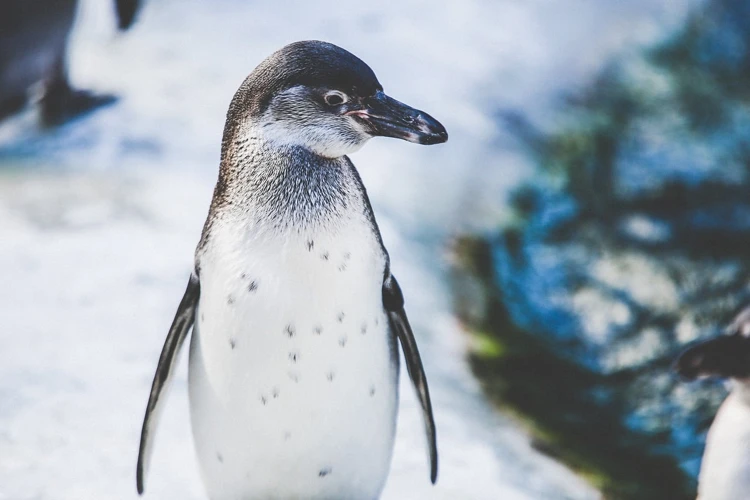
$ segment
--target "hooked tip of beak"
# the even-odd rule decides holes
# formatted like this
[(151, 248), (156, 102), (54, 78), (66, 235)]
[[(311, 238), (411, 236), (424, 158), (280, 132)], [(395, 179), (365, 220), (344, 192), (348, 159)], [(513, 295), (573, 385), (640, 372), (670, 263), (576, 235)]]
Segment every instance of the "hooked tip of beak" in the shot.
[(423, 133), (418, 135), (418, 143), (425, 145), (430, 145), (444, 143), (448, 140), (448, 133), (444, 126), (432, 118), (428, 125), (424, 125), (420, 124), (420, 131)]

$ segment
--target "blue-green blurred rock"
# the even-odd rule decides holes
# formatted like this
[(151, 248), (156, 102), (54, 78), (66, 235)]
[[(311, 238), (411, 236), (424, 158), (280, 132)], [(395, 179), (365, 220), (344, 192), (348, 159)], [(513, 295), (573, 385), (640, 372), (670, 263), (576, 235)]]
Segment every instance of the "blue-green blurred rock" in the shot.
[(683, 385), (669, 372), (670, 363), (686, 343), (717, 333), (750, 298), (750, 28), (750, 2), (722, 0), (706, 3), (688, 19), (683, 29), (655, 49), (614, 62), (588, 89), (569, 99), (555, 132), (541, 132), (519, 114), (505, 115), (507, 125), (514, 126), (545, 174), (517, 193), (514, 203), (517, 223), (492, 238), (465, 238), (458, 246), (457, 309), (478, 342), (471, 362), (492, 395), (527, 421), (544, 447), (587, 474), (611, 499), (694, 498), (694, 482), (702, 451), (703, 436), (725, 391), (719, 383)]

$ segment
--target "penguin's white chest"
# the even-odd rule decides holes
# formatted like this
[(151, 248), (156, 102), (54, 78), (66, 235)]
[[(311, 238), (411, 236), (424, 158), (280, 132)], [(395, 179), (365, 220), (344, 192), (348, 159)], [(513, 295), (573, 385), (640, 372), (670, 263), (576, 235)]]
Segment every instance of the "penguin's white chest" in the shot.
[(394, 439), (397, 408), (398, 359), (382, 303), (382, 285), (385, 260), (375, 236), (359, 221), (328, 232), (247, 238), (239, 244), (222, 246), (220, 240), (201, 261), (201, 293), (190, 352), (189, 385), (193, 431), (204, 480), (211, 499), (289, 498), (377, 499), (387, 476)]

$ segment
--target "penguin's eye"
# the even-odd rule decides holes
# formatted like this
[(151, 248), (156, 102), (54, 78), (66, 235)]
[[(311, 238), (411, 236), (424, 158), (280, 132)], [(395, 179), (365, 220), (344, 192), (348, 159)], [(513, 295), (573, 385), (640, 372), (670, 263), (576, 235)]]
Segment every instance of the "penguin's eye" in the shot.
[(342, 104), (347, 101), (346, 95), (340, 92), (336, 91), (332, 91), (327, 93), (324, 97), (326, 104), (330, 106), (336, 106)]

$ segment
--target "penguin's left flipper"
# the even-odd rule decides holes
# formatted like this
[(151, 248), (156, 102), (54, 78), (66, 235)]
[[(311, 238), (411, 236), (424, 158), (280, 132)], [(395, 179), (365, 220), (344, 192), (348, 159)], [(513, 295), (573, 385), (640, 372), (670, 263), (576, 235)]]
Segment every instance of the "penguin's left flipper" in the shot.
[(143, 493), (146, 474), (150, 460), (154, 439), (154, 435), (158, 422), (159, 417), (165, 404), (166, 394), (172, 379), (180, 350), (194, 322), (196, 310), (200, 293), (200, 281), (195, 275), (191, 275), (187, 288), (178, 308), (162, 349), (152, 385), (142, 428), (137, 466), (137, 489), (139, 494)]
[(409, 376), (414, 386), (423, 411), (423, 416), (428, 444), (431, 469), (431, 483), (436, 483), (438, 468), (438, 459), (436, 430), (427, 381), (416, 342), (405, 312), (403, 295), (396, 279), (388, 272), (382, 288), (384, 306), (387, 312), (391, 329), (395, 332), (400, 342), (404, 355)]

